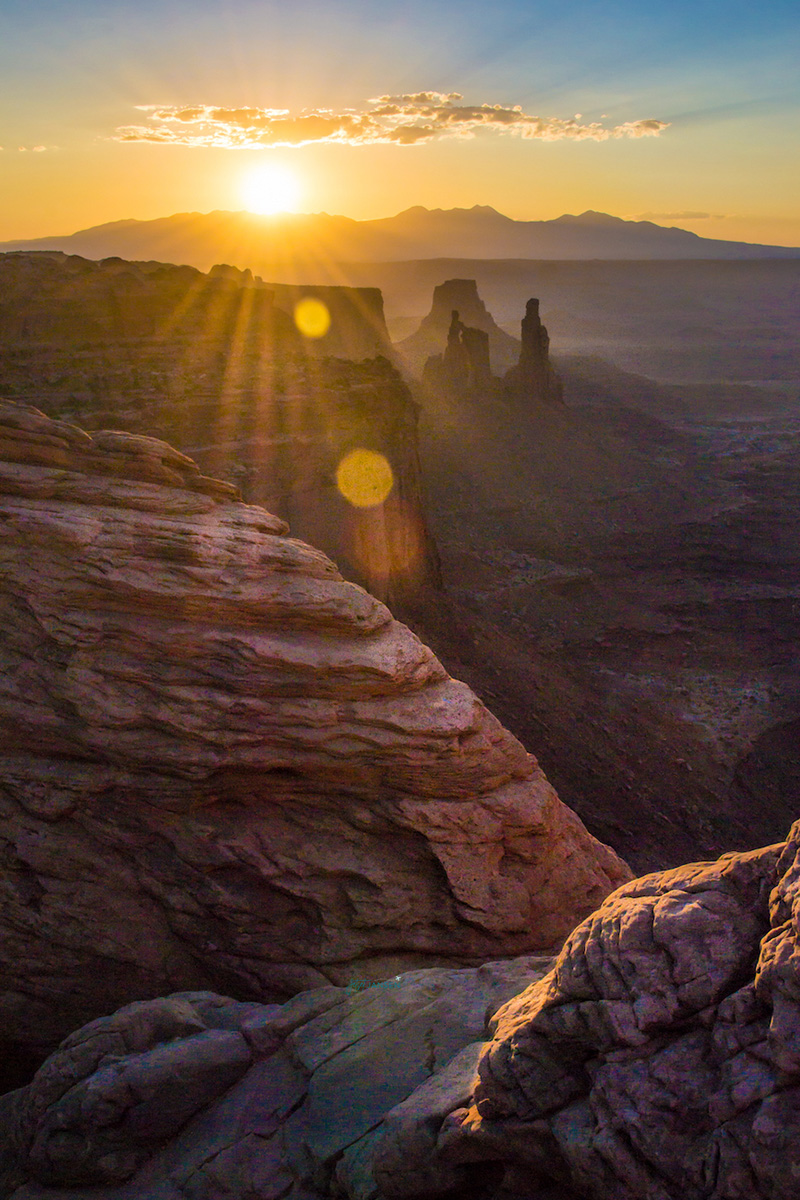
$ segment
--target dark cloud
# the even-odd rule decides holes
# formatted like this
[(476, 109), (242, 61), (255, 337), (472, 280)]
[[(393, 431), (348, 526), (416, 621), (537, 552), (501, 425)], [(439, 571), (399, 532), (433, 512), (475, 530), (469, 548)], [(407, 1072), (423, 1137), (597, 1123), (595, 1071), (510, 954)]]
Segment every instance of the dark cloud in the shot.
[(147, 114), (148, 124), (126, 126), (116, 130), (116, 140), (250, 149), (302, 145), (321, 142), (361, 145), (387, 143), (410, 145), (445, 137), (472, 137), (481, 129), (540, 140), (603, 140), (657, 136), (669, 123), (654, 119), (644, 119), (610, 127), (597, 122), (582, 124), (579, 118), (544, 117), (526, 114), (519, 105), (464, 104), (461, 94), (430, 92), (382, 96), (369, 100), (364, 110), (315, 110), (292, 114), (287, 110), (249, 107), (189, 106), (139, 106)]

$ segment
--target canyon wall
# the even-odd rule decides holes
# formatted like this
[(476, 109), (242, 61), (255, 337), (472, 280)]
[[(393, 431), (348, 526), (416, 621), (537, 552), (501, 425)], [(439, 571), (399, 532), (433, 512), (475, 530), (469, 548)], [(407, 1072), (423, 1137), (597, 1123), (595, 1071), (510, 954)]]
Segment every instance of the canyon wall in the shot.
[[(417, 410), (404, 383), (385, 356), (389, 350), (378, 289), (268, 287), (233, 267), (217, 266), (208, 276), (188, 267), (106, 260), (100, 263), (54, 254), (0, 255), (0, 394), (34, 403), (50, 415), (78, 421), (87, 428), (113, 428), (162, 437), (196, 459), (206, 472), (234, 481), (248, 501), (264, 504), (333, 557), (349, 577), (391, 604), (401, 604), (425, 586), (439, 583), (438, 558), (424, 518), (416, 434)], [(388, 492), (377, 502), (352, 504), (338, 488), (340, 464), (354, 451), (365, 451), (390, 472)], [(309, 300), (313, 336), (303, 336), (293, 318), (296, 306)]]

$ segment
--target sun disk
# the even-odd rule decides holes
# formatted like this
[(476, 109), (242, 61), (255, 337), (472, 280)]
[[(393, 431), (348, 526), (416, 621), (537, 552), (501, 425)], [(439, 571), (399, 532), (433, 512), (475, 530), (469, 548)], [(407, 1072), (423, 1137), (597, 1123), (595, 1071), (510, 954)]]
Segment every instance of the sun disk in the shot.
[(297, 211), (301, 190), (299, 182), (293, 172), (285, 166), (276, 164), (267, 164), (252, 169), (244, 178), (242, 185), (242, 196), (246, 209), (251, 212), (262, 215)]

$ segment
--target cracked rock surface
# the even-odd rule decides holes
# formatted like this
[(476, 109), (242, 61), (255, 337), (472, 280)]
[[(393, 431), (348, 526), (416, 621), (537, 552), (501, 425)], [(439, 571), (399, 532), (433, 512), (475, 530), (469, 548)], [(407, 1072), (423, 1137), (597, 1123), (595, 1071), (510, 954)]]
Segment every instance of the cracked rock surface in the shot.
[(800, 1180), (800, 888), (800, 825), (797, 821), (784, 844), (646, 876), (620, 888), (570, 936), (550, 973), (497, 1012), (494, 1037), (482, 1053), (472, 1102), (449, 1117), (449, 1139), (467, 1159), (475, 1156), (502, 1161), (515, 1195), (533, 1197), (546, 1181), (600, 1200), (795, 1200)]
[(614, 853), (591, 837), (550, 787), (536, 763), (464, 685), (450, 678), (433, 654), (374, 597), (343, 580), (331, 560), (290, 536), (281, 520), (239, 501), (232, 486), (202, 476), (192, 461), (157, 439), (115, 432), (88, 433), (7, 401), (0, 408), (0, 1040), (42, 1055), (84, 1022), (129, 1002), (177, 991), (211, 990), (259, 1001), (282, 1000), (308, 987), (383, 979), (411, 968), (475, 964), (498, 957), (552, 950), (629, 872)]
[(462, 970), (440, 968), (405, 973), (373, 986), (326, 987), (301, 994), (282, 1006), (247, 1004), (202, 992), (131, 1005), (68, 1038), (27, 1087), (0, 1099), (0, 1198), (18, 1200), (299, 1200), (796, 1200), (800, 1175), (800, 820), (782, 844), (642, 877), (620, 888), (570, 936), (557, 959), (523, 958)]
[[(65, 1040), (41, 1069), (31, 1085), (0, 1099), (0, 1137), (6, 1157), (0, 1157), (0, 1197), (30, 1200), (246, 1200), (285, 1197), (319, 1200), (332, 1194), (368, 1200), (382, 1194), (374, 1173), (384, 1141), (411, 1157), (430, 1153), (431, 1134), (454, 1103), (465, 1103), (489, 1017), (505, 1000), (548, 970), (550, 959), (528, 958), (462, 970), (434, 969), (412, 972), (372, 986), (326, 987), (299, 995), (282, 1006), (241, 1003), (208, 993), (185, 993), (127, 1006), (111, 1017), (99, 1018)], [(447, 1170), (432, 1161), (424, 1186), (447, 1182)]]

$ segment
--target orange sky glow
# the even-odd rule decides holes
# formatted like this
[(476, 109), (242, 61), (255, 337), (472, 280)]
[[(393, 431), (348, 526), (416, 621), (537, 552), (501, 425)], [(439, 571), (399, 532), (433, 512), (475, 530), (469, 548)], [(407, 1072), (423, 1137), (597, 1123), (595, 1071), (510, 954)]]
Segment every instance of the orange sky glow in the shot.
[(152, 219), (176, 212), (226, 210), (329, 212), (362, 219), (390, 216), (417, 203), (433, 209), (490, 205), (515, 219), (538, 220), (591, 209), (688, 229), (707, 237), (800, 246), (797, 59), (800, 23), (794, 3), (770, 0), (758, 15), (742, 4), (708, 0), (701, 11), (680, 1), (654, 13), (626, 0), (598, 8), (585, 0), (571, 0), (557, 11), (521, 0), (501, 0), (489, 9), (470, 3), (408, 4), (393, 14), (361, 0), (298, 0), (289, 11), (269, 1), (145, 0), (134, 10), (120, 0), (78, 0), (67, 9), (59, 0), (44, 0), (39, 6), (8, 5), (0, 27), (0, 240), (62, 234), (117, 219)]

